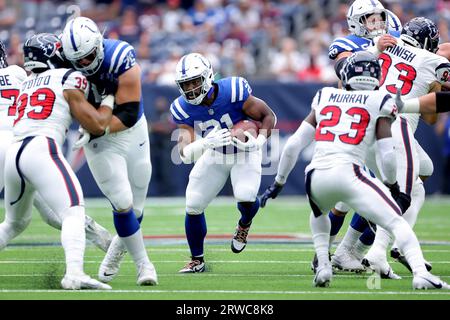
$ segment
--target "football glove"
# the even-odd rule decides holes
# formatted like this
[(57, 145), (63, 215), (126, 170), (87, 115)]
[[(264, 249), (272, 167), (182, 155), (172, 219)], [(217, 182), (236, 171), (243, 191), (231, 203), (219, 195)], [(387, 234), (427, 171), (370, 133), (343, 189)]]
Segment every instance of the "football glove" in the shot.
[(399, 186), (397, 182), (396, 181), (393, 185), (386, 184), (390, 191), (392, 196), (400, 208), (403, 214), (404, 213), (405, 213), (409, 207), (411, 203), (411, 198), (408, 194), (401, 192)]
[(275, 180), (264, 192), (260, 199), (260, 206), (264, 208), (269, 197), (270, 198), (275, 199), (281, 191), (284, 185), (278, 184)]
[(247, 142), (243, 142), (236, 137), (232, 137), (232, 144), (237, 148), (242, 151), (248, 152), (253, 151), (260, 150), (266, 141), (267, 139), (266, 137), (260, 134), (256, 139), (250, 132), (244, 131), (244, 135), (248, 138)]
[(229, 145), (231, 142), (231, 133), (229, 129), (220, 129), (219, 130), (220, 126), (215, 126), (203, 139), (204, 147), (207, 149), (211, 148), (215, 148)]

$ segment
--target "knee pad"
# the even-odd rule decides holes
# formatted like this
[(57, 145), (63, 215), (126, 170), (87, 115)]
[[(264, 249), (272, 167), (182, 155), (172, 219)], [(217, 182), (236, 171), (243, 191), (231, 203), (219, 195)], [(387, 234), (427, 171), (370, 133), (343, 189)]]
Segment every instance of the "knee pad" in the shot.
[(421, 153), (420, 156), (420, 162), (419, 175), (428, 177), (432, 175), (434, 171), (434, 166), (432, 161), (430, 157), (425, 153)]
[(186, 213), (189, 215), (199, 215), (203, 213), (207, 205), (201, 193), (195, 192), (190, 192), (190, 193), (186, 195)]
[(238, 203), (239, 202), (254, 202), (256, 199), (258, 190), (252, 186), (245, 185), (245, 186), (236, 187), (234, 191), (234, 196)]
[(144, 161), (142, 160), (135, 164), (134, 164), (132, 170), (131, 168), (130, 176), (130, 180), (132, 184), (141, 189), (144, 188), (148, 188), (148, 186), (150, 182), (152, 171), (152, 167), (150, 162)]

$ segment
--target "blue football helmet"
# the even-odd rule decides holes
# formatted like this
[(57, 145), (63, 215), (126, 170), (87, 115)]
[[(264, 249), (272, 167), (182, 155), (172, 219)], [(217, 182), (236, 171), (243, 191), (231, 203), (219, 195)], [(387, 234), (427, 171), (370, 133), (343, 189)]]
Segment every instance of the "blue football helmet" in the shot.
[(374, 90), (378, 89), (381, 75), (381, 68), (377, 59), (374, 54), (366, 51), (359, 51), (354, 53), (346, 59), (340, 73), (343, 86), (346, 90)]
[(56, 35), (48, 33), (41, 33), (33, 36), (26, 40), (23, 46), (24, 60), (24, 69), (36, 73), (40, 73), (48, 69), (52, 69), (64, 67), (66, 65), (61, 54), (62, 50), (61, 42)]
[(400, 37), (404, 42), (415, 47), (424, 49), (431, 52), (435, 53), (438, 49), (440, 38), (439, 30), (434, 22), (424, 17), (416, 17), (407, 22), (403, 27)]

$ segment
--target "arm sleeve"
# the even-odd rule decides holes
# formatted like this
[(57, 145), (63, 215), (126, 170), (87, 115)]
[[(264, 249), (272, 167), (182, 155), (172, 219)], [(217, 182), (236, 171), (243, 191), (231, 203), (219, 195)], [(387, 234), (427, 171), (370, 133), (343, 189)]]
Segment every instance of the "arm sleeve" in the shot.
[(288, 140), (284, 148), (281, 156), (277, 174), (276, 179), (275, 177), (276, 182), (283, 185), (286, 181), (288, 176), (294, 167), (297, 161), (300, 152), (314, 140), (315, 129), (309, 122), (303, 121), (295, 133)]
[(377, 141), (377, 149), (383, 173), (387, 183), (391, 185), (397, 181), (396, 177), (397, 167), (396, 157), (394, 144), (394, 140), (391, 136), (390, 138), (384, 138)]

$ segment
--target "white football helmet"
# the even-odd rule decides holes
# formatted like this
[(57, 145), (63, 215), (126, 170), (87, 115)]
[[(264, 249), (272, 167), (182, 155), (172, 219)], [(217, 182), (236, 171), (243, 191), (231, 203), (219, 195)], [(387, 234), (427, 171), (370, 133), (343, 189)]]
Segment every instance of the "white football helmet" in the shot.
[[(104, 58), (103, 37), (96, 24), (91, 19), (84, 17), (76, 17), (68, 22), (65, 27), (61, 36), (61, 40), (65, 57), (72, 63), (75, 69), (80, 71), (86, 75), (93, 75), (98, 71)], [(80, 60), (84, 60), (92, 61), (88, 64)]]
[(386, 10), (386, 11), (388, 15), (388, 30), (391, 31), (401, 32), (402, 30), (402, 24), (400, 20), (397, 15), (395, 15), (392, 11), (388, 10)]
[(178, 87), (180, 92), (186, 101), (191, 104), (199, 105), (212, 87), (213, 79), (213, 71), (211, 63), (203, 56), (198, 53), (191, 53), (182, 57), (177, 64), (176, 69), (175, 81)]
[[(347, 22), (351, 33), (361, 37), (369, 38), (373, 38), (381, 35), (387, 33), (388, 29), (387, 16), (387, 12), (383, 5), (377, 0), (355, 0), (348, 10), (347, 15)], [(373, 14), (380, 14), (384, 22), (380, 23), (379, 24), (376, 29), (371, 31), (367, 27), (367, 18)]]

